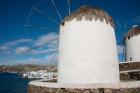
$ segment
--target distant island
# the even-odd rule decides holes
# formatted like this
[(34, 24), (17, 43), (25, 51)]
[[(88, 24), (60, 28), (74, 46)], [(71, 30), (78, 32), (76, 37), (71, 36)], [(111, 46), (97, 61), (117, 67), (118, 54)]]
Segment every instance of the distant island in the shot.
[(41, 79), (46, 79), (50, 80), (56, 78), (57, 76), (57, 66), (53, 65), (48, 65), (44, 66), (40, 65), (28, 64), (24, 65), (10, 65), (12, 66), (8, 65), (0, 65), (0, 73), (6, 73), (4, 72), (9, 73), (16, 73), (24, 77), (25, 78), (38, 79), (43, 78)]
[[(16, 73), (20, 75), (25, 78), (38, 79), (43, 79), (52, 80), (52, 79), (54, 80), (55, 79), (56, 81), (57, 77), (57, 66), (55, 65), (37, 65), (31, 64), (27, 64), (25, 65), (0, 65), (0, 73), (6, 73), (4, 72), (11, 73)], [(120, 79), (123, 81), (131, 81), (140, 80), (140, 62), (128, 62), (130, 63), (125, 62), (124, 63), (120, 63), (119, 65), (120, 75)]]

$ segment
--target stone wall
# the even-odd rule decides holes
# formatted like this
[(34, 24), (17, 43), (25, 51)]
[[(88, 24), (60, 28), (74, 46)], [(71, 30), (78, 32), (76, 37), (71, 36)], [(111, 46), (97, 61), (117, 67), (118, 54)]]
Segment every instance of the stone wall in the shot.
[(140, 93), (140, 88), (127, 88), (129, 89), (125, 88), (127, 89), (123, 88), (121, 89), (116, 89), (104, 88), (100, 88), (96, 89), (92, 88), (88, 89), (85, 89), (81, 88), (83, 89), (73, 88), (53, 88), (41, 87), (40, 85), (40, 87), (32, 85), (31, 84), (28, 88), (28, 93)]
[(140, 81), (140, 62), (132, 62), (128, 63), (123, 63), (119, 64), (120, 74), (120, 80), (123, 81)]
[(126, 62), (128, 63), (123, 62), (125, 63), (120, 63), (119, 65), (119, 69), (120, 71), (124, 71), (131, 70), (140, 69), (140, 62), (128, 62), (130, 63)]

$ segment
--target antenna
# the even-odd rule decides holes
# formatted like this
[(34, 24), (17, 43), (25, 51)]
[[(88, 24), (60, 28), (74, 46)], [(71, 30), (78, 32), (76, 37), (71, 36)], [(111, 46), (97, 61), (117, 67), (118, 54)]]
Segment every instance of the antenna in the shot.
[(58, 15), (60, 19), (61, 21), (62, 19), (62, 18), (59, 11), (56, 6), (54, 0), (51, 0), (52, 3), (55, 8)]
[(68, 4), (69, 14), (70, 16), (71, 9), (70, 4), (70, 0), (68, 0)]

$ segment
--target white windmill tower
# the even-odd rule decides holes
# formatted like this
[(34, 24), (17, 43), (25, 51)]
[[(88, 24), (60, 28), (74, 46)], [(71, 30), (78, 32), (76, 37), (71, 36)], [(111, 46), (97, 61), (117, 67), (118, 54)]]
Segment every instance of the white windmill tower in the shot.
[[(120, 61), (121, 61), (121, 63), (129, 62), (136, 61), (131, 58), (133, 57), (129, 57), (127, 56), (131, 54), (128, 54), (128, 51), (131, 49), (128, 49), (128, 47), (131, 48), (129, 44), (128, 46), (128, 41), (132, 41), (130, 39), (131, 35), (133, 37), (132, 33), (135, 33), (134, 28), (138, 28), (136, 27), (140, 28), (139, 27), (140, 22), (137, 20), (138, 16), (135, 17), (130, 20), (124, 22), (124, 26), (122, 23), (122, 25), (118, 22), (120, 21), (117, 21), (118, 29), (119, 31), (123, 32), (124, 36), (123, 34), (122, 38), (118, 43), (119, 46), (121, 46), (121, 52), (122, 50), (121, 54), (122, 53)], [(138, 34), (136, 33), (137, 34), (133, 36), (135, 36)], [(125, 29), (120, 29), (123, 28)], [(130, 31), (129, 29), (130, 27)]]
[(126, 61), (130, 62), (134, 61), (132, 62), (139, 62), (140, 60), (140, 48), (139, 50), (140, 46), (140, 26), (135, 26), (137, 25), (133, 26), (127, 34), (126, 34), (125, 38), (126, 52)]
[[(70, 15), (65, 18), (62, 22), (60, 26), (60, 42), (59, 53), (59, 57), (58, 70), (59, 68), (58, 81), (60, 83), (110, 83), (119, 82), (119, 74), (118, 59), (117, 52), (115, 35), (114, 30), (114, 26), (113, 19), (103, 10), (99, 8), (91, 7), (88, 6), (82, 7), (78, 10), (73, 13), (70, 13), (70, 1), (68, 0), (69, 8), (69, 13)], [(33, 6), (31, 10), (31, 13), (33, 10), (34, 11), (44, 16), (48, 19), (54, 23), (57, 23), (55, 19), (45, 14), (36, 7), (40, 4), (40, 2), (37, 6)], [(24, 26), (29, 27), (34, 27), (44, 29), (50, 29), (50, 28), (34, 24), (26, 25)], [(52, 3), (55, 8), (58, 15), (61, 20), (62, 18), (53, 0), (51, 0)], [(46, 43), (42, 44), (33, 48), (34, 49), (44, 46)], [(29, 19), (27, 17), (27, 23), (28, 23)], [(30, 18), (31, 14), (30, 12), (29, 16)], [(32, 50), (31, 48), (30, 51)]]
[(60, 27), (59, 55), (58, 74), (58, 83), (76, 84), (95, 83), (110, 83), (119, 82), (119, 73), (118, 60), (116, 42), (114, 30), (114, 26), (113, 19), (103, 10), (102, 9), (93, 7), (85, 6), (86, 7), (82, 7), (64, 19)]

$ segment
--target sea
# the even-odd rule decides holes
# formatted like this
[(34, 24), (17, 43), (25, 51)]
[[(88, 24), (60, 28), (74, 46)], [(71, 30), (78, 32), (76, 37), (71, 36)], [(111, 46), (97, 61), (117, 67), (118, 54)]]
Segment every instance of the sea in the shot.
[(23, 78), (19, 75), (15, 73), (0, 73), (0, 93), (27, 93), (27, 90), (28, 84), (31, 80)]

